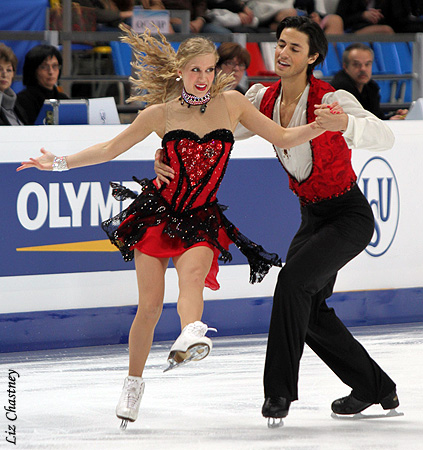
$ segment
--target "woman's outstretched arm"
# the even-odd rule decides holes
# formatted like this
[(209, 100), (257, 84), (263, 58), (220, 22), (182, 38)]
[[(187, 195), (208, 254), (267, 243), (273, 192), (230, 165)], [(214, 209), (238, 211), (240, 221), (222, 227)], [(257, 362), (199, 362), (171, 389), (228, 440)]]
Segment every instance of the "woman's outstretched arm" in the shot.
[[(148, 107), (139, 114), (132, 124), (114, 138), (106, 142), (95, 144), (83, 150), (65, 157), (64, 163), (69, 169), (103, 163), (112, 160), (129, 149), (134, 145), (144, 139), (153, 132), (155, 132), (162, 136), (163, 113), (164, 109), (159, 105)], [(53, 169), (53, 165), (55, 158), (54, 154), (42, 148), (41, 151), (42, 155), (37, 158), (31, 158), (27, 161), (22, 162), (17, 171), (29, 168), (35, 168), (48, 171)]]
[(247, 98), (236, 91), (227, 91), (225, 94), (229, 111), (234, 128), (239, 123), (251, 131), (265, 139), (276, 146), (282, 148), (289, 148), (294, 147), (310, 140), (326, 131), (314, 122), (309, 124), (291, 128), (285, 128), (277, 124), (255, 108)]

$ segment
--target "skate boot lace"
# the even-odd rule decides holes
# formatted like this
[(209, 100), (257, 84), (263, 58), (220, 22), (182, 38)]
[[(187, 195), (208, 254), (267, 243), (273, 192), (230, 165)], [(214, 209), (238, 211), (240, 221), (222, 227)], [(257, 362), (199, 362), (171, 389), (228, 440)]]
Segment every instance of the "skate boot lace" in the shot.
[(209, 328), (207, 325), (200, 321), (196, 321), (196, 322), (188, 324), (186, 327), (186, 332), (193, 335), (197, 337), (204, 337), (208, 330), (209, 331), (213, 331), (217, 332), (217, 328)]
[(133, 380), (128, 380), (128, 384), (126, 390), (124, 401), (128, 408), (134, 408), (139, 398), (140, 392), (140, 386), (137, 381)]

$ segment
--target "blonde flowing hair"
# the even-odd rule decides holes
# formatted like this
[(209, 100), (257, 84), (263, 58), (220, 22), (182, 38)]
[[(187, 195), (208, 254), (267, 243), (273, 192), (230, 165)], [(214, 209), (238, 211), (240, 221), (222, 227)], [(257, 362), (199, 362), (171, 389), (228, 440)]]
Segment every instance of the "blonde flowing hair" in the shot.
[[(178, 70), (182, 69), (189, 61), (195, 57), (209, 54), (213, 54), (218, 62), (218, 54), (214, 44), (209, 38), (197, 36), (187, 39), (181, 43), (177, 52), (172, 47), (162, 33), (158, 32), (160, 40), (151, 35), (151, 31), (147, 29), (143, 34), (139, 35), (131, 29), (120, 26), (125, 35), (121, 37), (122, 42), (128, 43), (134, 52), (135, 60), (131, 63), (135, 70), (136, 77), (129, 77), (136, 92), (129, 98), (127, 102), (138, 101), (146, 102), (147, 106), (167, 102), (180, 96), (182, 92), (183, 82), (178, 80)], [(228, 89), (234, 80), (232, 75), (220, 73), (216, 75), (211, 91), (212, 97)]]

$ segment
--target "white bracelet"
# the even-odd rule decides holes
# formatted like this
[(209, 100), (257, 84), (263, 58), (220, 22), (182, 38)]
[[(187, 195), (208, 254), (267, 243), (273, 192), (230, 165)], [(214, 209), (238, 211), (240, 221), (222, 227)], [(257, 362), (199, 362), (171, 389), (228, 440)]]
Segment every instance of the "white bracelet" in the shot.
[(60, 171), (65, 171), (69, 170), (67, 163), (66, 157), (64, 156), (60, 157), (54, 157), (54, 160), (52, 166), (52, 170), (62, 172)]

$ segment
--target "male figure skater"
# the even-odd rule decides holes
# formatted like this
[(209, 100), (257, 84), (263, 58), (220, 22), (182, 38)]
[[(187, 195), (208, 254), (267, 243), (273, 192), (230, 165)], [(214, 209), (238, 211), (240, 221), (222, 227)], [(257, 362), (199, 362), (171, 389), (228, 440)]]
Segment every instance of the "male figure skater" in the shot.
[[(336, 91), (328, 84), (313, 77), (313, 68), (324, 60), (328, 45), (325, 35), (318, 25), (306, 17), (288, 17), (281, 22), (277, 31), (277, 46), (275, 52), (275, 70), (282, 80), (267, 88), (259, 84), (252, 86), (246, 95), (258, 109), (282, 126), (297, 126), (315, 120), (322, 121), (318, 105), (338, 102), (344, 112), (331, 115), (330, 131), (302, 145), (288, 149), (275, 148), (277, 155), (289, 178), (290, 189), (299, 197), (301, 213), (301, 225), (289, 248), (285, 266), (281, 269), (275, 291), (268, 340), (264, 377), (265, 401), (262, 410), (263, 417), (269, 418), (269, 426), (278, 425), (276, 420), (287, 416), (291, 402), (298, 399), (298, 379), (299, 365), (305, 343), (317, 354), (352, 391), (348, 396), (335, 400), (331, 405), (335, 414), (357, 414), (373, 404), (381, 404), (384, 409), (394, 409), (399, 405), (395, 384), (370, 356), (326, 303), (332, 292), (338, 270), (365, 249), (371, 239), (374, 229), (374, 218), (368, 202), (356, 184), (356, 176), (351, 165), (351, 148), (364, 148), (377, 151), (391, 149), (395, 138), (385, 123), (363, 108), (353, 95), (345, 91)], [(158, 153), (155, 168), (161, 180), (172, 176), (171, 170), (162, 164)], [(252, 135), (247, 130), (237, 129), (236, 138), (244, 138)]]
[(354, 338), (325, 301), (332, 293), (338, 270), (362, 251), (370, 242), (374, 228), (374, 221), (370, 206), (356, 184), (356, 176), (351, 165), (351, 148), (357, 147), (372, 150), (390, 149), (394, 142), (393, 134), (383, 122), (364, 109), (354, 97), (345, 91), (336, 91), (328, 84), (313, 77), (313, 68), (324, 60), (328, 46), (326, 38), (320, 27), (305, 17), (288, 17), (280, 23), (277, 32), (277, 45), (275, 53), (275, 71), (282, 79), (268, 88), (254, 85), (246, 95), (265, 114), (283, 126), (296, 126), (319, 118), (319, 110), (314, 105), (327, 104), (337, 101), (345, 113), (333, 115), (331, 133), (327, 132), (310, 142), (291, 149), (276, 149), (278, 157), (289, 177), (290, 187), (299, 198), (302, 218), (300, 227), (289, 248), (285, 266), (281, 269), (275, 291), (268, 341), (264, 377), (265, 401), (262, 410), (264, 417), (281, 418), (287, 415), (291, 402), (298, 399), (297, 389), (299, 366), (305, 342), (334, 372), (343, 382), (353, 388), (349, 396), (333, 401), (332, 410), (337, 414), (354, 414), (362, 411), (371, 405), (380, 403), (384, 409), (394, 409), (399, 404), (394, 383)]

